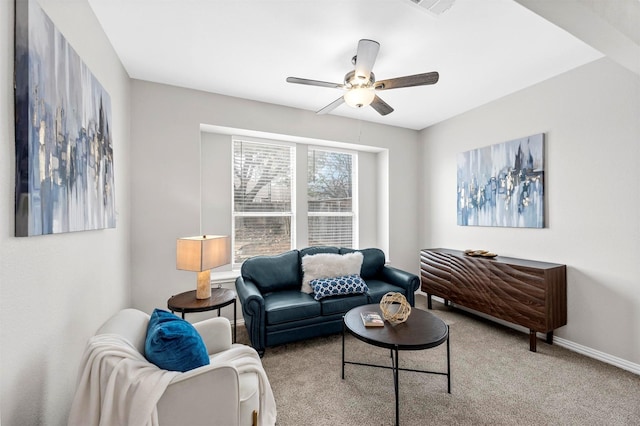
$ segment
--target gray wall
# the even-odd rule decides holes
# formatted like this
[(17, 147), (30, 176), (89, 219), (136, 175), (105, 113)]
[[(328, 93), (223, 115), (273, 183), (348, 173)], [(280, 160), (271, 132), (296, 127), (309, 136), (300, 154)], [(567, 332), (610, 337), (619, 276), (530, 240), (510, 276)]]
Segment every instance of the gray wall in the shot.
[[(640, 223), (640, 175), (638, 164), (640, 157), (640, 77), (607, 59), (602, 59), (426, 129), (421, 132), (421, 219), (420, 245), (424, 247), (485, 248), (503, 255), (567, 264), (568, 268), (568, 324), (555, 333), (567, 345), (637, 372), (640, 371)], [(456, 153), (535, 134), (546, 133), (546, 181), (547, 227), (543, 229), (523, 229), (456, 226)]]
[[(388, 193), (370, 202), (372, 206), (388, 198), (388, 203), (373, 221), (378, 221), (388, 216), (388, 230), (382, 229), (377, 232), (382, 241), (389, 234), (388, 256), (392, 265), (414, 272), (418, 271), (417, 202), (418, 135), (416, 131), (370, 123), (330, 115), (319, 116), (312, 112), (147, 82), (134, 80), (132, 84), (132, 181), (132, 275), (133, 306), (149, 312), (156, 307), (166, 307), (167, 300), (171, 295), (195, 289), (195, 273), (175, 270), (175, 238), (200, 234), (200, 188), (201, 128), (241, 129), (243, 133), (276, 139), (280, 136), (340, 142), (354, 146), (366, 145), (383, 151), (378, 159), (367, 162), (369, 170), (375, 162), (388, 165), (390, 179)], [(202, 232), (230, 234), (228, 201), (213, 205), (214, 214), (207, 217)], [(208, 178), (228, 187), (231, 170), (211, 168), (204, 172)], [(225, 139), (218, 135), (203, 137), (214, 143)]]
[(118, 310), (130, 305), (129, 206), (129, 126), (129, 79), (86, 1), (40, 1), (45, 11), (110, 95), (112, 104), (117, 223), (114, 229), (20, 238), (14, 238), (14, 177), (15, 167), (14, 138), (13, 55), (14, 1), (0, 1), (0, 261), (0, 358), (2, 423), (8, 425), (65, 424), (75, 385), (80, 358), (87, 340), (106, 319)]

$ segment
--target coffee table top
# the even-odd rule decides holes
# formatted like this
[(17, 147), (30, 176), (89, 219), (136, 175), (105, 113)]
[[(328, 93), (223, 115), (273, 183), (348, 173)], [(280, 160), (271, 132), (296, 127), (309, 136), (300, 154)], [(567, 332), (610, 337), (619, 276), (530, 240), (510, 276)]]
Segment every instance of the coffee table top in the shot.
[(438, 346), (448, 339), (448, 328), (442, 319), (429, 312), (414, 308), (413, 307), (407, 321), (394, 326), (386, 321), (384, 327), (365, 327), (361, 318), (361, 312), (376, 312), (381, 314), (379, 304), (371, 304), (356, 307), (347, 312), (344, 317), (344, 323), (348, 331), (357, 338), (372, 345), (390, 349), (396, 348), (400, 350), (413, 350), (426, 349)]

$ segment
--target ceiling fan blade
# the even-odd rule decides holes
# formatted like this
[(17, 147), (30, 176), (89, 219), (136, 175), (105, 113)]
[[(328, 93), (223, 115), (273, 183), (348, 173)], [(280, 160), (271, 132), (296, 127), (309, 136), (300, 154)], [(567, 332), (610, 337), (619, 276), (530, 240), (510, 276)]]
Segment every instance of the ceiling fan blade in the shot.
[(336, 88), (344, 88), (343, 84), (334, 83), (308, 79), (293, 77), (288, 77), (286, 80), (287, 82), (292, 83), (323, 87)]
[(385, 90), (399, 88), (435, 84), (439, 78), (438, 72), (428, 72), (430, 73), (425, 73), (402, 77), (379, 81), (374, 84), (374, 88), (377, 90)]
[(384, 116), (394, 111), (394, 109), (380, 98), (376, 95), (374, 99), (371, 104), (371, 107), (375, 109), (380, 115)]
[(329, 113), (330, 112), (336, 108), (344, 103), (344, 97), (342, 96), (320, 110), (315, 113), (320, 115)]
[(355, 68), (355, 76), (358, 80), (362, 80), (362, 84), (368, 82), (374, 64), (380, 47), (379, 43), (375, 41), (366, 39), (359, 40), (356, 57)]

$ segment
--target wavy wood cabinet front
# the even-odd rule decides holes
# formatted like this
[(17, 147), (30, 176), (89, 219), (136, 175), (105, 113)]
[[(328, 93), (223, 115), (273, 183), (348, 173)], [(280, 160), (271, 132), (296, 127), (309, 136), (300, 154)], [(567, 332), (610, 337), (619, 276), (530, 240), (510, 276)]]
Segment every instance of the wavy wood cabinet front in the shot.
[(492, 259), (468, 256), (457, 250), (437, 248), (421, 250), (420, 256), (421, 270), (421, 288), (428, 296), (428, 306), (431, 310), (431, 296), (435, 295), (453, 303), (530, 329), (530, 350), (536, 352), (536, 332), (546, 333), (548, 343), (552, 343), (553, 330), (567, 324), (566, 265), (497, 256)]

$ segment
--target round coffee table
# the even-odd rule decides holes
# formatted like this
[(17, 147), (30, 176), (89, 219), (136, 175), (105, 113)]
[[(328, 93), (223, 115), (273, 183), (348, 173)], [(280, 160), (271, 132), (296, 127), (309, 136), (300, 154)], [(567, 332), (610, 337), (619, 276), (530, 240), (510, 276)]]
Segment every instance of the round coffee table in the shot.
[[(393, 370), (396, 412), (396, 425), (399, 425), (399, 393), (398, 374), (400, 370), (407, 371), (443, 375), (447, 376), (448, 393), (451, 393), (450, 362), (449, 327), (444, 321), (433, 314), (413, 307), (407, 321), (394, 326), (385, 321), (384, 327), (365, 327), (360, 314), (367, 311), (381, 313), (378, 303), (356, 307), (347, 312), (343, 318), (342, 349), (342, 379), (344, 379), (345, 371), (345, 364), (352, 364), (391, 369)], [(399, 350), (421, 350), (436, 347), (447, 341), (447, 372), (441, 372), (399, 368)], [(392, 367), (387, 366), (348, 361), (345, 361), (345, 330), (365, 343), (391, 350)]]

